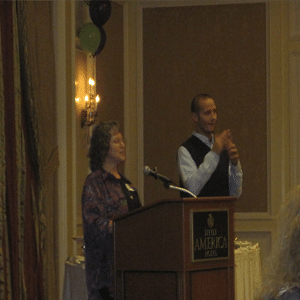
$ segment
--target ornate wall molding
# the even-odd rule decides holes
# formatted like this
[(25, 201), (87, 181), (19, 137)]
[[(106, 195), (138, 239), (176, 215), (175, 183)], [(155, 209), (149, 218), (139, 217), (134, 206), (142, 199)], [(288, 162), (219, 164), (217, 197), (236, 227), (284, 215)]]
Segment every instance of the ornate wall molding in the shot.
[(291, 182), (291, 187), (293, 187), (300, 183), (300, 104), (299, 100), (300, 92), (300, 48), (298, 52), (294, 52), (290, 53), (290, 148)]
[(300, 40), (300, 2), (296, 1), (289, 1), (289, 35), (290, 39), (296, 40)]

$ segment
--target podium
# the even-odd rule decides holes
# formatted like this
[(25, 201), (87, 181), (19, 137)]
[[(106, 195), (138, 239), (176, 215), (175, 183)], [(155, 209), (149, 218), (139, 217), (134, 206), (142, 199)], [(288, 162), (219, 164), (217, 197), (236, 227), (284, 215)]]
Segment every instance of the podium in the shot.
[(233, 206), (235, 197), (211, 197), (209, 198), (186, 198), (163, 200), (139, 209), (115, 220), (114, 227), (115, 267), (115, 296), (117, 300), (151, 300), (155, 299), (172, 300), (215, 300), (234, 300), (235, 296), (234, 285), (234, 249)]

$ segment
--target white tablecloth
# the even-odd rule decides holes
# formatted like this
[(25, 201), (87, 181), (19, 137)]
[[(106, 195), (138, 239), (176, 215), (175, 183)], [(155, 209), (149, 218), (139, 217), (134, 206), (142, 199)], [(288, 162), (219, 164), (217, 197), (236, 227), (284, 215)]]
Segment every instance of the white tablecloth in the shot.
[(252, 300), (260, 287), (261, 282), (262, 278), (261, 270), (260, 253), (260, 249), (258, 244), (253, 245), (246, 242), (242, 242), (239, 248), (235, 250), (235, 300)]
[[(259, 288), (261, 281), (260, 249), (257, 243), (255, 246), (247, 242), (240, 242), (235, 244), (240, 247), (234, 251), (235, 255), (235, 300), (250, 300), (254, 299), (255, 291)], [(64, 283), (63, 300), (87, 300), (87, 291), (85, 279), (84, 258), (83, 256), (73, 256), (68, 259), (65, 264), (65, 276)]]
[(87, 292), (85, 271), (84, 264), (84, 256), (73, 256), (68, 259), (65, 264), (65, 272), (64, 283), (63, 296), (63, 300), (88, 300)]

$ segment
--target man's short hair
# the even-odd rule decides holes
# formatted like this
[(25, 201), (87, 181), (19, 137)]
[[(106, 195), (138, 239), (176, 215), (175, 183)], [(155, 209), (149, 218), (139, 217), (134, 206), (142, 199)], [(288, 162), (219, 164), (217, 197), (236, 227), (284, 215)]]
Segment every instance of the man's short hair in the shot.
[(193, 99), (191, 103), (191, 112), (193, 113), (197, 113), (197, 115), (200, 111), (199, 100), (204, 100), (211, 99), (211, 97), (207, 94), (200, 94), (196, 95)]

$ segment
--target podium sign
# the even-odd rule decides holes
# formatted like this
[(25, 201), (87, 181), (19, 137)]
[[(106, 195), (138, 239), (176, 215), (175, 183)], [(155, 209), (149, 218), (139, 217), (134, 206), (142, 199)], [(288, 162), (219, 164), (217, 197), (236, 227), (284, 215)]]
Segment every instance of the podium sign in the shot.
[(191, 210), (191, 233), (192, 235), (191, 240), (192, 262), (211, 260), (228, 259), (229, 257), (229, 245), (230, 247), (229, 239), (228, 210), (227, 209), (223, 210)]

